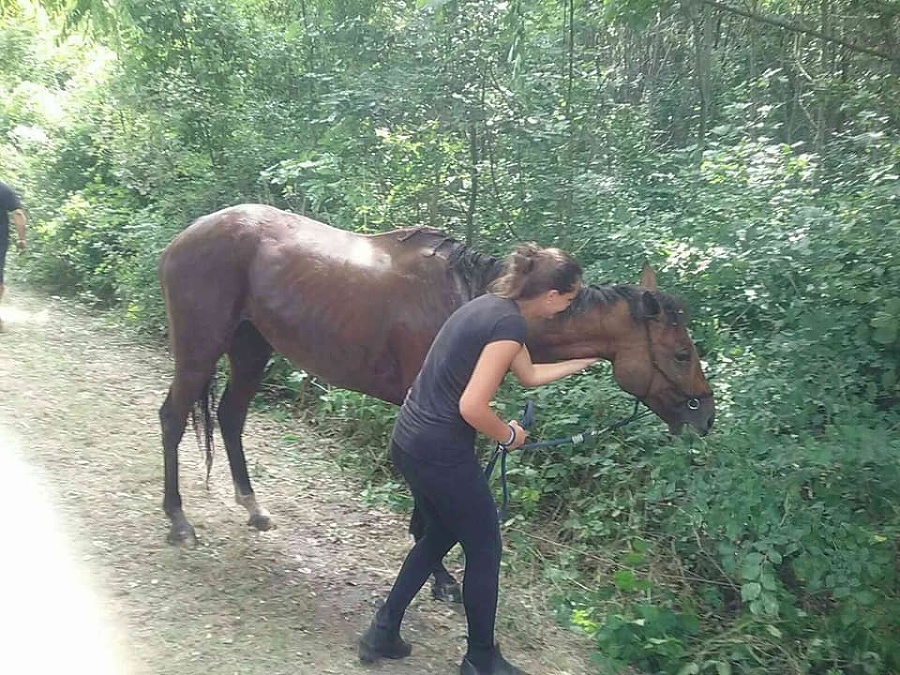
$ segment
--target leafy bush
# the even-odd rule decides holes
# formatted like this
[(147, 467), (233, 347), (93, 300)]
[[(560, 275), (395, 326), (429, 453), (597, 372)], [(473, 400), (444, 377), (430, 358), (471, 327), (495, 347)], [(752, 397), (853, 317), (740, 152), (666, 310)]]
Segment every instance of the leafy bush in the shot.
[(128, 217), (127, 197), (120, 191), (96, 185), (82, 193), (72, 194), (62, 205), (56, 217), (40, 222), (37, 227), (39, 256), (31, 270), (43, 281), (59, 290), (75, 292), (103, 303), (111, 303), (117, 300), (118, 285), (116, 276), (120, 266), (135, 253), (122, 236), (121, 222)]

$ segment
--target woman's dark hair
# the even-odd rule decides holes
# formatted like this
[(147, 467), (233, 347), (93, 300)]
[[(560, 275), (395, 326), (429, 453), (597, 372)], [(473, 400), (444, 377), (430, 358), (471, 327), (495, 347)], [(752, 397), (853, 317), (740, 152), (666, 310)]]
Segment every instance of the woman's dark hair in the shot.
[(582, 269), (578, 262), (568, 253), (558, 248), (543, 248), (532, 242), (516, 246), (505, 262), (504, 272), (490, 285), (490, 291), (499, 296), (515, 300), (526, 300), (531, 299), (551, 290), (567, 293), (575, 289), (582, 279)]

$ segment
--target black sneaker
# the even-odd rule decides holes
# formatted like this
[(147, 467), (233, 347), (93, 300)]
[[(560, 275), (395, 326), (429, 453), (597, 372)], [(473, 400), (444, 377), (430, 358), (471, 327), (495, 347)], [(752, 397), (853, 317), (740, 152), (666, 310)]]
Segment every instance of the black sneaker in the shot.
[(391, 629), (378, 626), (375, 620), (361, 637), (359, 642), (358, 655), (361, 662), (366, 663), (372, 663), (382, 658), (391, 659), (400, 659), (409, 656), (412, 650), (412, 646), (400, 637), (398, 629)]
[(495, 648), (492, 657), (492, 661), (489, 667), (480, 669), (466, 657), (462, 662), (460, 668), (460, 675), (528, 675), (525, 672), (506, 661), (500, 652), (499, 648)]

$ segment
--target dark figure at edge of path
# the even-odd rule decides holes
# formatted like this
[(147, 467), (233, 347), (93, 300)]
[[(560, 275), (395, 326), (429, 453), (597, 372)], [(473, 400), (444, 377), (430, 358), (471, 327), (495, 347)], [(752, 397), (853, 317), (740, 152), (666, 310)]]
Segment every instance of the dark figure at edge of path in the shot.
[[(0, 180), (0, 302), (3, 297), (5, 288), (4, 283), (4, 275), (6, 256), (9, 245), (9, 214), (11, 213), (17, 232), (17, 248), (20, 253), (24, 252), (26, 245), (26, 230), (27, 218), (18, 194), (8, 185)], [(0, 317), (0, 331), (3, 327), (2, 317)]]
[(425, 521), (425, 534), (411, 549), (388, 597), (359, 642), (359, 657), (366, 663), (382, 658), (402, 658), (411, 654), (411, 646), (400, 637), (400, 626), (406, 609), (438, 563), (455, 543), (461, 543), (466, 560), (463, 594), (467, 623), (467, 651), (460, 668), (461, 675), (525, 675), (503, 658), (494, 640), (501, 554), (501, 537), (496, 505), (475, 452), (476, 431), (513, 450), (524, 443), (527, 433), (515, 420), (505, 424), (489, 405), (507, 372), (511, 370), (521, 384), (534, 387), (571, 375), (598, 361), (592, 357), (547, 364), (534, 364), (526, 345), (526, 318), (548, 318), (565, 310), (581, 289), (582, 271), (578, 263), (565, 251), (528, 244), (517, 247), (507, 260), (504, 272), (494, 283), (489, 292), (460, 307), (441, 328), (400, 411), (392, 433), (391, 460), (407, 482)]

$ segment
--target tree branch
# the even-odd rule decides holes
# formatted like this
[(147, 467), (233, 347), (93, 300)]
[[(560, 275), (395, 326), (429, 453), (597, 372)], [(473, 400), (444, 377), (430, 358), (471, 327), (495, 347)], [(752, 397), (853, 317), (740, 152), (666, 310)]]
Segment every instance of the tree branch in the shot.
[(701, 3), (719, 10), (742, 16), (761, 23), (785, 29), (792, 32), (813, 36), (822, 40), (840, 45), (852, 51), (866, 54), (896, 63), (900, 63), (900, 55), (893, 55), (887, 52), (854, 43), (839, 37), (776, 17), (771, 17), (721, 3), (714, 0), (697, 0)]

